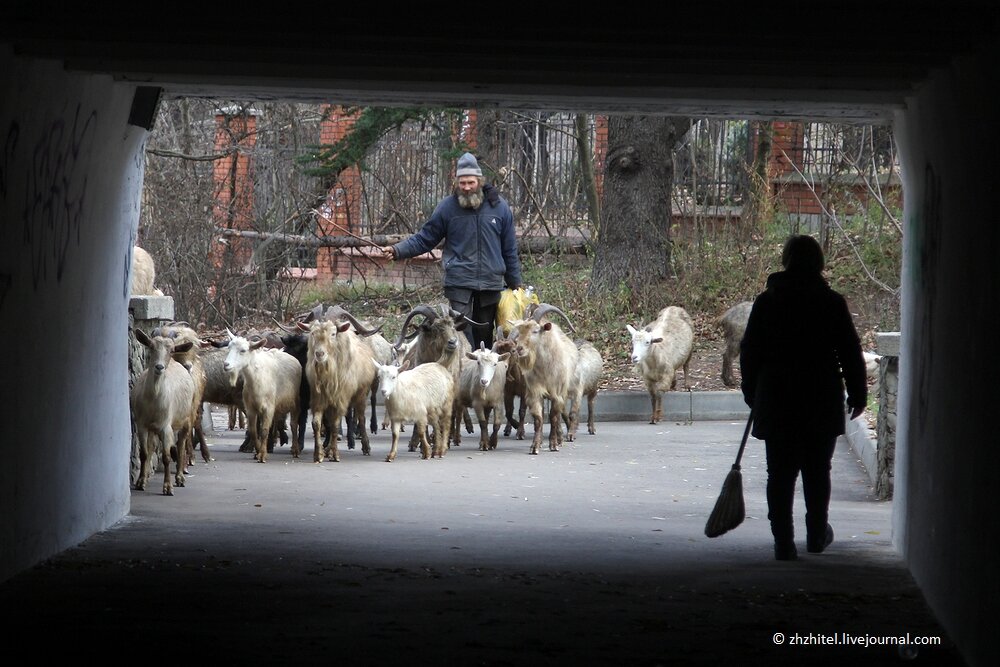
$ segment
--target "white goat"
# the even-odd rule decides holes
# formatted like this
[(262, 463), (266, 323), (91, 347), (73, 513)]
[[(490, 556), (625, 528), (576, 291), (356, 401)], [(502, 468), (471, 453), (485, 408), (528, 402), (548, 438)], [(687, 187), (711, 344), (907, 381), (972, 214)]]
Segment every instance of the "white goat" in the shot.
[(138, 246), (134, 246), (132, 257), (130, 295), (135, 296), (163, 295), (155, 287), (155, 267), (153, 258), (146, 250)]
[[(449, 304), (439, 304), (435, 306), (420, 304), (411, 309), (404, 320), (400, 334), (394, 344), (395, 350), (400, 351), (406, 343), (409, 326), (415, 326), (418, 333), (410, 340), (405, 353), (400, 358), (400, 368), (405, 369), (411, 368), (419, 364), (438, 361), (448, 344), (457, 338), (459, 346), (457, 353), (446, 364), (451, 371), (454, 384), (458, 386), (466, 353), (473, 351), (467, 337), (462, 332), (472, 322), (460, 312), (451, 308)], [(456, 404), (452, 409), (453, 426), (450, 430), (454, 437), (464, 420), (468, 433), (474, 432), (470, 416)], [(408, 446), (412, 452), (418, 444), (415, 432)], [(422, 318), (418, 325), (411, 325), (411, 321), (418, 316)]]
[(660, 311), (655, 320), (639, 330), (625, 325), (632, 339), (632, 360), (644, 382), (651, 399), (652, 412), (650, 424), (657, 424), (662, 418), (662, 393), (675, 388), (678, 368), (684, 367), (686, 387), (688, 383), (688, 366), (693, 349), (694, 333), (693, 323), (688, 313), (681, 307), (669, 306)]
[[(450, 371), (437, 362), (424, 363), (404, 371), (394, 364), (381, 364), (372, 358), (371, 362), (377, 373), (379, 390), (384, 398), (385, 410), (391, 426), (392, 433), (391, 448), (385, 462), (392, 462), (396, 457), (401, 426), (406, 422), (414, 423), (414, 435), (419, 437), (422, 458), (442, 458), (448, 443), (455, 389), (454, 382)], [(433, 451), (428, 441), (428, 428), (433, 428), (434, 442)]]
[[(305, 320), (307, 324), (315, 319), (334, 321), (340, 324), (347, 320), (354, 326), (354, 330), (361, 338), (362, 342), (370, 347), (374, 358), (382, 363), (391, 363), (396, 359), (397, 355), (392, 345), (379, 332), (383, 326), (373, 327), (368, 323), (357, 319), (349, 312), (339, 305), (335, 305), (324, 309), (324, 305), (317, 305), (311, 312), (309, 317)], [(370, 424), (370, 433), (374, 434), (379, 429), (376, 414), (376, 405), (377, 383), (373, 383), (370, 392), (370, 405), (371, 409)], [(354, 449), (355, 445), (354, 436), (356, 429), (348, 429), (347, 434), (348, 449)], [(354, 421), (353, 409), (349, 406), (347, 415), (349, 422)], [(340, 433), (340, 424), (335, 426)]]
[[(228, 354), (223, 366), (230, 375), (230, 385), (234, 387), (241, 378), (243, 384), (242, 399), (247, 418), (247, 434), (254, 447), (256, 461), (265, 464), (272, 435), (272, 428), (276, 418), (284, 419), (287, 414), (297, 414), (299, 409), (299, 392), (302, 370), (299, 362), (293, 356), (275, 348), (260, 349), (268, 342), (263, 338), (252, 342), (227, 330), (230, 340)], [(299, 452), (297, 433), (297, 422), (292, 419), (292, 456), (298, 458)]]
[(556, 323), (541, 320), (548, 312), (556, 312), (566, 317), (562, 311), (550, 304), (541, 304), (534, 310), (530, 319), (513, 321), (510, 336), (516, 343), (516, 355), (524, 374), (525, 398), (534, 421), (534, 436), (529, 452), (538, 455), (542, 438), (543, 400), (548, 397), (550, 403), (549, 418), (550, 422), (549, 441), (549, 451), (557, 451), (562, 442), (562, 417), (574, 378), (579, 355), (576, 345)]
[[(458, 399), (456, 403), (461, 411), (471, 406), (476, 414), (480, 427), (480, 450), (484, 451), (496, 449), (501, 418), (504, 408), (505, 388), (509, 353), (499, 353), (485, 348), (485, 343), (481, 342), (480, 349), (466, 353), (467, 358), (474, 362), (463, 367), (456, 393)], [(455, 423), (453, 427), (453, 439), (456, 445), (460, 443), (461, 437), (459, 424)], [(488, 420), (492, 411), (493, 421), (492, 433), (488, 435)]]
[[(183, 322), (172, 322), (155, 328), (150, 334), (155, 337), (160, 336), (170, 338), (176, 343), (173, 358), (188, 370), (195, 384), (195, 391), (192, 407), (192, 437), (185, 439), (186, 443), (184, 463), (185, 467), (194, 464), (194, 442), (198, 443), (203, 460), (207, 463), (212, 460), (202, 428), (202, 403), (207, 381), (207, 376), (200, 351), (202, 341), (195, 330)], [(192, 345), (183, 351), (179, 350), (177, 345), (189, 341)]]
[(347, 414), (349, 408), (353, 408), (354, 423), (347, 425), (349, 435), (356, 429), (360, 431), (363, 455), (370, 455), (369, 435), (364, 423), (366, 398), (377, 376), (370, 363), (373, 359), (373, 350), (351, 329), (352, 323), (348, 321), (314, 320), (307, 326), (300, 324), (300, 328), (309, 332), (306, 373), (310, 389), (310, 404), (315, 447), (314, 462), (321, 463), (327, 455), (335, 462), (340, 460), (336, 437), (331, 437), (329, 448), (325, 452), (320, 440), (324, 422), (334, 428)]
[(163, 495), (173, 495), (170, 473), (170, 462), (172, 453), (176, 462), (175, 485), (182, 488), (185, 484), (184, 467), (184, 439), (191, 437), (192, 404), (195, 390), (194, 382), (189, 372), (171, 357), (173, 353), (186, 351), (193, 344), (186, 342), (175, 345), (173, 339), (161, 337), (150, 337), (141, 330), (135, 329), (136, 339), (150, 350), (147, 368), (136, 378), (130, 393), (130, 406), (140, 448), (141, 466), (135, 489), (143, 490), (151, 473), (151, 457), (155, 448), (155, 439), (159, 438), (164, 476), (162, 491)]
[(594, 405), (604, 367), (603, 357), (593, 344), (585, 341), (577, 342), (579, 355), (573, 385), (570, 392), (571, 407), (565, 420), (567, 425), (567, 440), (573, 442), (575, 438), (579, 423), (579, 416), (584, 396), (587, 396), (588, 414), (588, 434), (596, 434), (594, 418)]

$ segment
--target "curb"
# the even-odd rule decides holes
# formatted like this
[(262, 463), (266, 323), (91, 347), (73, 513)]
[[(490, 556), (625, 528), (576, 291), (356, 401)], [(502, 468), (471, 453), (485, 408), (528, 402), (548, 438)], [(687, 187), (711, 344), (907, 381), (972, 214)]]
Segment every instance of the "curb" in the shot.
[[(686, 421), (733, 420), (745, 420), (749, 414), (749, 409), (744, 402), (742, 393), (736, 390), (703, 392), (687, 391), (670, 391), (662, 395), (663, 420)], [(651, 416), (651, 404), (649, 394), (643, 391), (603, 391), (598, 393), (595, 403), (595, 421), (648, 421)], [(584, 405), (581, 414), (587, 411)]]
[[(674, 391), (663, 393), (663, 421), (697, 421), (724, 420), (745, 421), (749, 415), (749, 409), (744, 402), (740, 390), (703, 392), (683, 391)], [(651, 405), (648, 393), (637, 391), (600, 391), (595, 402), (595, 421), (648, 421), (651, 415)], [(855, 420), (845, 420), (845, 440), (858, 458), (872, 484), (877, 484), (877, 440), (873, 431), (867, 427), (867, 421), (863, 415)], [(581, 422), (586, 417), (581, 413)]]
[[(698, 392), (681, 390), (667, 392), (662, 395), (663, 421), (745, 421), (749, 415), (749, 409), (743, 400), (742, 394), (739, 390)], [(651, 405), (649, 395), (644, 391), (599, 391), (595, 400), (595, 422), (642, 421), (648, 422), (651, 415)], [(863, 417), (853, 421), (846, 421), (846, 431), (844, 437), (863, 465), (871, 482), (876, 484), (877, 464), (877, 444)], [(580, 421), (586, 423), (586, 405), (580, 411)]]

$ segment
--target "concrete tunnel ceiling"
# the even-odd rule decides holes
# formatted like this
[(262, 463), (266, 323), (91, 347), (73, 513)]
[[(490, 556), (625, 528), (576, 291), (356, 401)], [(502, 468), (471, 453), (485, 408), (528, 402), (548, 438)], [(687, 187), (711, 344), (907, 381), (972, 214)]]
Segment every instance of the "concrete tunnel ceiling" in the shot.
[[(622, 113), (676, 114), (703, 117), (784, 118), (852, 123), (887, 123), (931, 71), (991, 36), (996, 12), (981, 3), (951, 3), (946, 12), (938, 8), (867, 6), (839, 17), (832, 7), (819, 16), (815, 7), (769, 5), (766, 11), (708, 13), (696, 7), (670, 8), (663, 20), (635, 14), (623, 19), (595, 14), (594, 23), (583, 27), (568, 25), (558, 17), (526, 16), (483, 7), (463, 22), (455, 14), (403, 12), (380, 13), (376, 20), (349, 9), (332, 11), (326, 20), (309, 15), (296, 25), (270, 16), (212, 15), (218, 9), (202, 8), (190, 16), (159, 16), (147, 25), (118, 26), (93, 13), (46, 15), (32, 4), (16, 10), (0, 34), (13, 45), (15, 54), (62, 60), (67, 71), (108, 75), (120, 81), (161, 88), (165, 97), (220, 97), (374, 105), (416, 105)], [(481, 24), (495, 22), (495, 31)]]

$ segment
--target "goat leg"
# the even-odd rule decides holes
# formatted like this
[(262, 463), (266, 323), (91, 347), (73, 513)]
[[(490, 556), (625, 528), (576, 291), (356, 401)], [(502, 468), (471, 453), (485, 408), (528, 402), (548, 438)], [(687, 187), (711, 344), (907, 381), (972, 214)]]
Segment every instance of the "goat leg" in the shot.
[(553, 401), (550, 408), (549, 451), (558, 451), (562, 441), (562, 406), (557, 404)]
[(594, 417), (594, 409), (595, 395), (592, 394), (588, 396), (588, 433), (592, 435), (596, 434), (595, 424)]

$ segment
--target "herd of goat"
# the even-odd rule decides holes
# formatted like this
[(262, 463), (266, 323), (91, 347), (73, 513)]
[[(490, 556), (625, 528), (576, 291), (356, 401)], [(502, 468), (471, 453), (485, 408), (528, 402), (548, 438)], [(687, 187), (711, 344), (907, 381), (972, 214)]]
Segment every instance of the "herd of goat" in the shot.
[[(144, 490), (151, 475), (154, 453), (159, 452), (163, 475), (163, 493), (171, 496), (174, 486), (184, 486), (185, 467), (194, 461), (196, 444), (206, 462), (211, 460), (201, 425), (204, 404), (230, 405), (230, 426), (238, 414), (246, 414), (246, 439), (240, 451), (252, 452), (255, 460), (264, 464), (278, 441), (291, 443), (291, 456), (298, 458), (304, 450), (308, 419), (311, 414), (314, 462), (340, 461), (338, 442), (342, 436), (351, 450), (359, 438), (363, 455), (371, 455), (369, 434), (377, 432), (376, 403), (380, 395), (384, 406), (383, 429), (391, 429), (391, 447), (385, 461), (394, 461), (404, 425), (412, 425), (407, 448), (425, 458), (442, 458), (449, 447), (461, 443), (462, 432), (475, 433), (470, 410), (479, 422), (479, 450), (495, 450), (502, 423), (505, 435), (524, 439), (528, 416), (534, 427), (529, 453), (538, 455), (543, 441), (543, 415), (549, 416), (548, 449), (557, 452), (564, 441), (575, 441), (583, 399), (588, 405), (588, 433), (595, 434), (594, 404), (605, 363), (593, 344), (570, 337), (576, 331), (566, 314), (555, 305), (543, 303), (529, 308), (521, 318), (496, 328), (494, 346), (473, 349), (464, 331), (473, 322), (446, 304), (416, 306), (407, 314), (397, 338), (390, 343), (376, 326), (360, 321), (340, 306), (318, 307), (292, 325), (280, 325), (281, 332), (240, 336), (227, 329), (225, 339), (205, 341), (186, 323), (174, 322), (134, 335), (148, 350), (148, 364), (133, 383), (129, 400), (142, 463), (135, 487)], [(678, 370), (687, 371), (694, 344), (694, 328), (689, 314), (680, 307), (668, 306), (652, 321), (638, 329), (626, 326), (632, 337), (632, 359), (651, 397), (651, 424), (662, 419), (661, 393), (676, 387)], [(721, 321), (726, 335), (742, 337), (742, 323)], [(567, 328), (552, 319), (557, 315)]]

